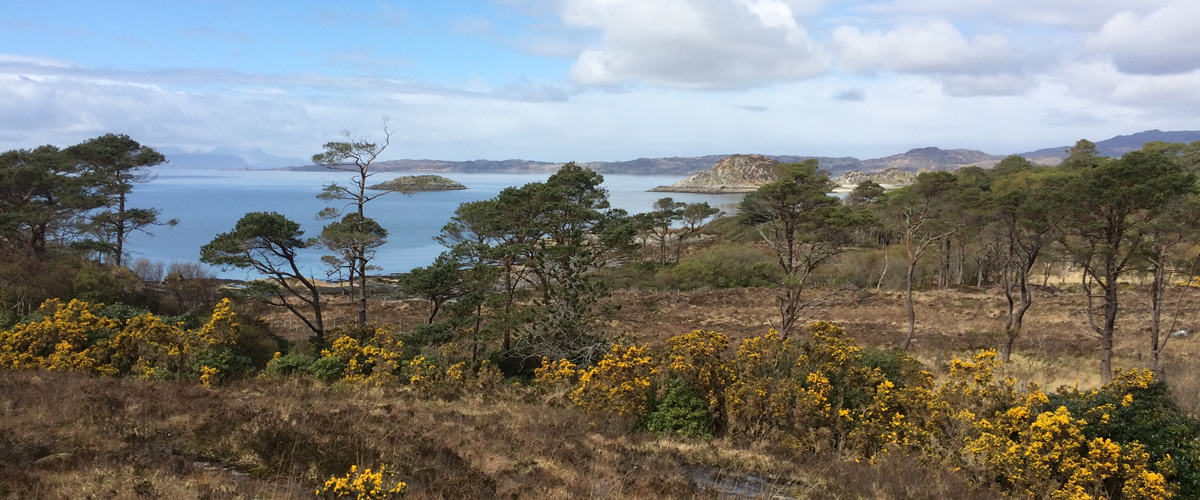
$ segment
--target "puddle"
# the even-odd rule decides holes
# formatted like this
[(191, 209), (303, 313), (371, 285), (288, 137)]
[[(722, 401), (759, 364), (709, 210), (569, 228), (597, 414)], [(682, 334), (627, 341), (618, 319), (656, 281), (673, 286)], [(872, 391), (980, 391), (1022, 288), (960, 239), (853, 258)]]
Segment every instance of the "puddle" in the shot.
[(769, 479), (753, 474), (740, 472), (732, 473), (711, 467), (690, 465), (686, 467), (690, 480), (701, 490), (715, 493), (720, 498), (784, 500), (798, 500), (793, 497), (780, 494), (776, 491), (780, 486)]

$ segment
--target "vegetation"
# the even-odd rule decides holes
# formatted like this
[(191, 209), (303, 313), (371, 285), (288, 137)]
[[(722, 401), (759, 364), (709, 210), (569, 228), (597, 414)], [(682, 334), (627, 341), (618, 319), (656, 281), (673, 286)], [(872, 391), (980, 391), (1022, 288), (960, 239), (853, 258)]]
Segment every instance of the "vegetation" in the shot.
[[(316, 162), (356, 172), (351, 187), (327, 186), (325, 199), (344, 202), (317, 238), (305, 238), (297, 223), (278, 213), (250, 213), (199, 251), (206, 264), (255, 270), (267, 278), (225, 291), (199, 266), (122, 260), (125, 235), (158, 222), (156, 210), (125, 207), (124, 198), (159, 156), (123, 136), (107, 136), (64, 150), (49, 146), (0, 154), (0, 245), (11, 258), (0, 266), (0, 497), (159, 496), (186, 497), (496, 497), (535, 491), (545, 497), (742, 495), (863, 498), (1192, 498), (1200, 496), (1197, 383), (1169, 367), (1197, 350), (1179, 327), (1194, 324), (1197, 190), (1194, 146), (1153, 144), (1119, 158), (1101, 158), (1082, 140), (1061, 167), (1040, 167), (1012, 157), (993, 168), (921, 174), (914, 185), (889, 192), (865, 182), (843, 204), (814, 161), (780, 166), (779, 179), (746, 196), (737, 215), (722, 218), (712, 206), (660, 199), (652, 212), (632, 216), (609, 206), (601, 175), (569, 162), (545, 181), (506, 189), (494, 198), (463, 204), (436, 239), (447, 249), (435, 262), (396, 279), (400, 303), (368, 301), (369, 263), (389, 232), (364, 214), (371, 164), (387, 146), (354, 140), (328, 144)], [(328, 262), (348, 272), (355, 297), (340, 300), (297, 266), (296, 256), (317, 246), (333, 253)], [(721, 474), (739, 474), (753, 489), (731, 491)], [(1100, 370), (1084, 383), (1067, 380), (1098, 361)], [(1075, 366), (1050, 375), (1051, 365), (1066, 360)]]

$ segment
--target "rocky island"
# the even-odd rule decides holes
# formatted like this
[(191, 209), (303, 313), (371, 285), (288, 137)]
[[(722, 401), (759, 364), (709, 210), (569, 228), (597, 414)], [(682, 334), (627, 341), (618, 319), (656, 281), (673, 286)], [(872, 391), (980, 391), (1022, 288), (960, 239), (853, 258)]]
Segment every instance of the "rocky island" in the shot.
[(781, 163), (764, 155), (751, 154), (749, 155), (733, 155), (718, 161), (710, 170), (697, 173), (669, 186), (660, 186), (650, 190), (652, 192), (673, 192), (715, 194), (746, 193), (755, 191), (763, 184), (776, 179), (776, 166)]
[(467, 187), (456, 181), (439, 175), (417, 175), (413, 176), (402, 176), (370, 186), (367, 189), (406, 192), (443, 191), (468, 189)]
[[(660, 186), (650, 190), (652, 192), (675, 192), (713, 194), (744, 193), (755, 191), (762, 185), (776, 179), (776, 169), (780, 162), (763, 155), (752, 154), (748, 155), (734, 155), (718, 161), (711, 170), (697, 173), (669, 186)], [(917, 173), (899, 168), (890, 167), (874, 173), (853, 170), (831, 180), (836, 184), (834, 192), (848, 192), (863, 181), (870, 180), (882, 185), (888, 190), (914, 183)]]
[(861, 183), (869, 180), (878, 184), (888, 190), (912, 184), (916, 181), (918, 173), (893, 167), (872, 173), (854, 170), (832, 179), (836, 186), (834, 192), (850, 192)]

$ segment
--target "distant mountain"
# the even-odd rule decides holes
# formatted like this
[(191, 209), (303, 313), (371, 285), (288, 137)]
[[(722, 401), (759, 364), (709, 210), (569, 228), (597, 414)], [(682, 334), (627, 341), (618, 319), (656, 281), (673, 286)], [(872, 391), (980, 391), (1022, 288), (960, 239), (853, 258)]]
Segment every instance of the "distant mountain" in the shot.
[[(1103, 141), (1096, 142), (1097, 151), (1103, 156), (1118, 157), (1132, 151), (1140, 149), (1145, 143), (1156, 141), (1183, 143), (1190, 143), (1200, 140), (1200, 131), (1169, 131), (1151, 130), (1128, 135), (1117, 136)], [(1018, 155), (1032, 160), (1056, 158), (1061, 159), (1067, 156), (1067, 152), (1073, 145), (1041, 149)]]
[(304, 163), (304, 160), (273, 155), (264, 152), (260, 149), (240, 150), (225, 147), (221, 147), (208, 152), (188, 152), (174, 148), (164, 148), (160, 149), (168, 161), (168, 166), (177, 168), (223, 170), (256, 169), (271, 169)]
[[(797, 162), (816, 157), (821, 168), (835, 177), (854, 171), (869, 174), (891, 169), (897, 169), (915, 173), (936, 170), (953, 170), (966, 166), (992, 167), (1008, 155), (995, 155), (968, 149), (943, 149), (935, 147), (924, 147), (910, 150), (904, 153), (880, 158), (862, 160), (851, 157), (820, 157), (797, 155), (759, 155), (783, 163)], [(457, 161), (427, 160), (400, 160), (382, 161), (375, 164), (380, 171), (499, 173), (555, 172), (563, 163), (512, 159), (499, 161), (489, 160)], [(721, 161), (736, 155), (708, 155), (696, 157), (641, 158), (629, 161), (607, 162), (579, 162), (580, 165), (604, 174), (654, 175), (673, 175), (686, 176), (710, 170)], [(1096, 143), (1101, 154), (1115, 157), (1140, 148), (1144, 143), (1152, 141), (1189, 142), (1200, 140), (1200, 131), (1179, 131), (1167, 132), (1152, 130), (1125, 136), (1119, 136)], [(1019, 154), (1037, 163), (1047, 165), (1057, 165), (1070, 145)], [(282, 170), (317, 171), (325, 168), (297, 161)]]
[(876, 159), (866, 160), (861, 163), (860, 171), (880, 171), (888, 169), (899, 169), (915, 172), (933, 170), (950, 170), (970, 165), (985, 164), (1002, 160), (1004, 156), (992, 155), (975, 150), (961, 149), (944, 150), (936, 147), (927, 147), (909, 150), (905, 153)]

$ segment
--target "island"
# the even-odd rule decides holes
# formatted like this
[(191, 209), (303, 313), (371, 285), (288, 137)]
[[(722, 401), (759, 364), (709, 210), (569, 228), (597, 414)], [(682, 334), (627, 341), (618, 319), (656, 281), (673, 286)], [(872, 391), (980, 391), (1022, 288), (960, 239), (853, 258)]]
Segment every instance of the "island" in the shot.
[(370, 186), (366, 189), (377, 190), (408, 192), (464, 190), (468, 188), (457, 181), (438, 175), (411, 175), (409, 176), (402, 176)]
[(713, 194), (744, 193), (756, 191), (761, 185), (776, 179), (775, 168), (781, 163), (764, 155), (753, 154), (749, 155), (733, 155), (717, 162), (711, 170), (699, 172), (670, 186), (660, 186), (648, 191), (653, 192), (672, 192)]

